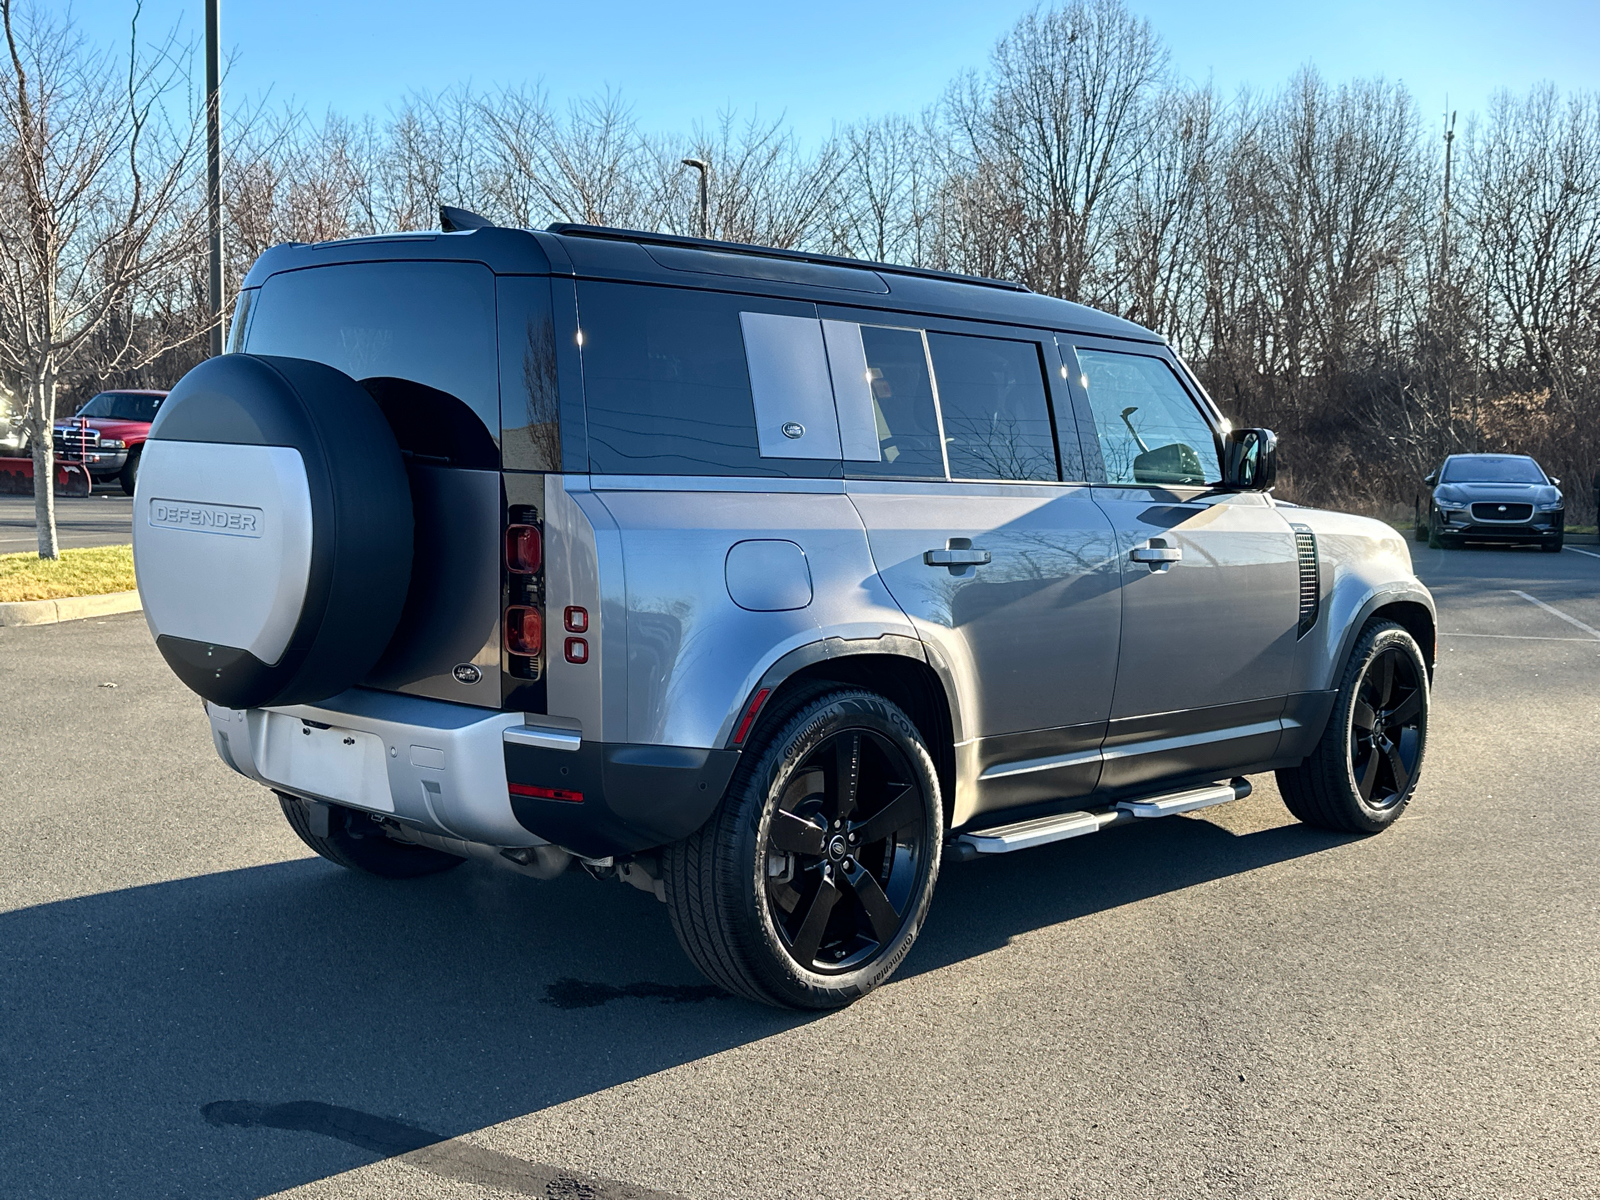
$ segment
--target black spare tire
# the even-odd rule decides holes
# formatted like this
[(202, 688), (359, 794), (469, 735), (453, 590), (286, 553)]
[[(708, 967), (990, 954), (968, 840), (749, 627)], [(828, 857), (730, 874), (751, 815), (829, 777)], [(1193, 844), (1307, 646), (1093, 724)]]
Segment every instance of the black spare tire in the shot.
[(323, 364), (295, 358), (230, 354), (206, 360), (183, 377), (163, 403), (142, 453), (134, 504), (134, 558), (146, 618), (163, 658), (186, 685), (208, 700), (233, 708), (317, 702), (358, 683), (377, 662), (396, 628), (409, 587), (413, 548), (412, 502), (406, 471), (394, 435), (373, 397), (350, 376)]

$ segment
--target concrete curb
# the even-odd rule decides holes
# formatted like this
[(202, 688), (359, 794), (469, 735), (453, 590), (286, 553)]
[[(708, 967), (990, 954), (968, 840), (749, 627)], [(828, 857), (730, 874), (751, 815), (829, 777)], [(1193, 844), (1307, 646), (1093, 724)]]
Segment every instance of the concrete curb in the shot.
[(38, 625), (141, 610), (142, 606), (137, 589), (121, 592), (47, 600), (4, 602), (0, 604), (0, 627)]

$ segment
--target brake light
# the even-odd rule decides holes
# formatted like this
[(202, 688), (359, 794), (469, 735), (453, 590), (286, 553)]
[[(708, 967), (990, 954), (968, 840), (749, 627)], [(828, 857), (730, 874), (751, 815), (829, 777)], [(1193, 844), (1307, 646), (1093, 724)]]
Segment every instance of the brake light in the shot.
[(514, 524), (507, 528), (505, 540), (506, 561), (508, 570), (515, 574), (532, 574), (538, 572), (542, 564), (542, 534), (538, 528), (532, 525)]
[(580, 792), (515, 783), (508, 783), (509, 795), (573, 803), (583, 803), (583, 794)]
[(511, 654), (533, 657), (541, 654), (543, 647), (543, 622), (540, 610), (530, 606), (511, 606), (505, 612), (505, 634), (506, 648)]
[(754, 697), (733, 738), (734, 744), (738, 745), (743, 743), (755, 719), (771, 692), (770, 688), (763, 688), (758, 691)]

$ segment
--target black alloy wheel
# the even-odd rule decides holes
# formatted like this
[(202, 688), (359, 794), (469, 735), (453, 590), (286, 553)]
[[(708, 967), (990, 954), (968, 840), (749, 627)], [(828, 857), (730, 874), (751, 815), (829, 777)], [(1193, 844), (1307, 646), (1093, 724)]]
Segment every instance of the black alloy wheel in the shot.
[(1390, 807), (1407, 795), (1421, 755), (1425, 686), (1412, 659), (1398, 647), (1392, 646), (1381, 651), (1367, 666), (1352, 706), (1351, 763), (1358, 793), (1374, 810)]
[(830, 736), (814, 748), (796, 768), (767, 829), (766, 902), (785, 950), (803, 970), (836, 975), (865, 965), (890, 945), (908, 917), (919, 876), (928, 859), (926, 799), (905, 755), (885, 737), (871, 730), (851, 729)]
[(1305, 824), (1348, 833), (1378, 833), (1397, 820), (1414, 795), (1425, 756), (1431, 700), (1431, 682), (1420, 646), (1409, 631), (1393, 621), (1375, 617), (1360, 633), (1348, 658), (1330, 717), (1315, 749), (1299, 766), (1276, 771), (1280, 794), (1292, 814)]
[(831, 684), (784, 700), (752, 739), (717, 810), (701, 829), (662, 851), (663, 881), (672, 925), (687, 954), (704, 975), (730, 991), (761, 1003), (805, 1009), (833, 1008), (849, 1003), (884, 982), (909, 952), (926, 917), (938, 871), (944, 820), (939, 778), (921, 731), (899, 707), (876, 693)]

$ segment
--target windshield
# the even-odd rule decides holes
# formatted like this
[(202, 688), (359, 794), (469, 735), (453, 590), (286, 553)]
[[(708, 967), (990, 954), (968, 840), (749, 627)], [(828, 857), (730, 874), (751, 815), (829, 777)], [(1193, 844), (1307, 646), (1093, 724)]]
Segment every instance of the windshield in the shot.
[(1531, 484), (1546, 484), (1547, 480), (1539, 466), (1530, 458), (1523, 456), (1476, 455), (1453, 457), (1447, 460), (1440, 478), (1440, 483), (1462, 483), (1475, 482)]
[(78, 412), (77, 416), (133, 421), (152, 422), (164, 396), (147, 394), (106, 392), (95, 396)]

